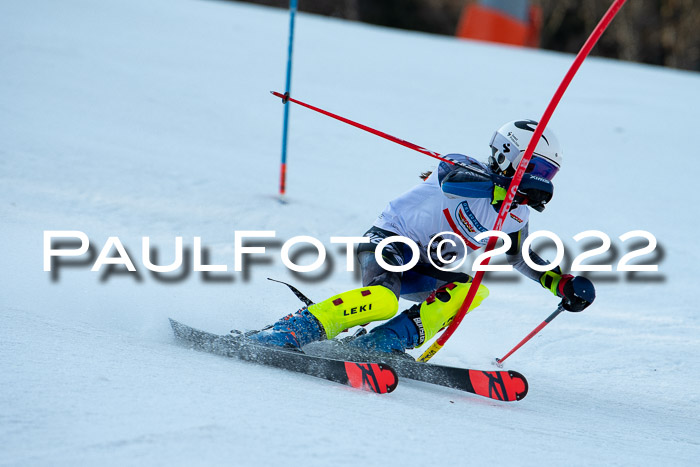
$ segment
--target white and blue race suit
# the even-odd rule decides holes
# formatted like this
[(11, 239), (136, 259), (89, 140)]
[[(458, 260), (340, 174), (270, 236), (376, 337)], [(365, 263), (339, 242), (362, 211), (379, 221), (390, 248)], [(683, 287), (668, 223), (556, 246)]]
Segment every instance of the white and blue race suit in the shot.
[[(449, 157), (464, 163), (468, 168), (441, 162), (436, 170), (424, 181), (391, 201), (375, 221), (373, 226), (365, 235), (370, 237), (372, 243), (358, 249), (358, 257), (362, 266), (363, 286), (382, 284), (394, 291), (396, 295), (413, 300), (420, 301), (442, 283), (450, 281), (448, 275), (442, 274), (431, 265), (430, 257), (439, 264), (435, 251), (439, 239), (433, 240), (437, 236), (453, 240), (454, 245), (444, 242), (440, 255), (445, 259), (453, 259), (452, 263), (457, 264), (465, 255), (485, 246), (490, 238), (475, 239), (479, 234), (493, 229), (501, 204), (493, 204), (494, 183), (491, 179), (492, 171), (488, 166), (470, 157), (451, 153)], [(394, 235), (399, 235), (410, 239), (418, 245), (420, 253), (419, 263), (415, 268), (402, 274), (387, 272), (377, 264), (372, 251), (382, 239)], [(510, 235), (513, 242), (507, 256), (514, 268), (534, 280), (539, 280), (542, 273), (533, 270), (524, 263), (520, 251), (521, 239), (526, 238), (529, 215), (529, 207), (520, 205), (510, 211), (500, 230)], [(384, 259), (390, 264), (403, 265), (411, 259), (410, 249), (402, 247), (400, 243), (392, 243), (383, 250)], [(537, 264), (548, 264), (534, 253), (530, 256)]]

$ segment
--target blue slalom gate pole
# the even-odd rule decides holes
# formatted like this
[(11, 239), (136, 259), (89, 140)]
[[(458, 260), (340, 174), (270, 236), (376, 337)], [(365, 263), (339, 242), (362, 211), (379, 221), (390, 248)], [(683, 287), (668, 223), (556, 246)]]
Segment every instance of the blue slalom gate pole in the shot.
[[(289, 38), (286, 76), (285, 95), (289, 96), (291, 84), (292, 60), (294, 30), (295, 18), (298, 0), (290, 0), (290, 17)], [(287, 147), (288, 124), (289, 116), (289, 106), (285, 100), (284, 110), (283, 127), (280, 178), (280, 195), (283, 196), (286, 190), (286, 177)]]

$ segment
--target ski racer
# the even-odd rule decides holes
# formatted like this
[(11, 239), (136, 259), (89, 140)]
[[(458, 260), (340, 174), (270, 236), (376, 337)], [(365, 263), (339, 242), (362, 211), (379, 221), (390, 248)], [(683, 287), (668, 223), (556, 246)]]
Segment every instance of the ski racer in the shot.
[[(357, 254), (362, 274), (363, 287), (344, 292), (285, 316), (271, 326), (247, 337), (253, 341), (265, 345), (299, 349), (312, 342), (332, 339), (344, 330), (376, 321), (389, 320), (347, 344), (366, 351), (400, 352), (419, 347), (448, 325), (457, 313), (472, 285), (470, 276), (465, 273), (447, 272), (435, 266), (458, 260), (487, 244), (487, 239), (475, 240), (477, 235), (493, 227), (510, 182), (538, 123), (532, 120), (517, 120), (505, 124), (494, 133), (490, 143), (491, 154), (485, 164), (462, 154), (449, 154), (460, 166), (441, 161), (436, 171), (426, 174), (423, 182), (390, 202), (365, 235), (371, 242), (359, 245)], [(530, 208), (541, 213), (554, 194), (552, 180), (561, 167), (562, 150), (553, 132), (546, 128), (537, 145), (502, 229), (513, 240), (506, 256), (516, 270), (536, 282), (562, 300), (565, 310), (578, 312), (591, 304), (595, 296), (593, 284), (586, 278), (563, 273), (559, 267), (543, 272), (532, 269), (523, 260), (521, 246), (528, 233)], [(375, 249), (382, 240), (397, 235), (407, 237), (419, 246), (420, 257), (415, 267), (402, 273), (385, 270), (375, 259)], [(382, 257), (386, 263), (395, 266), (407, 265), (414, 253), (403, 243), (393, 242), (383, 247)], [(469, 310), (477, 307), (490, 294), (485, 286), (480, 284)], [(434, 248), (441, 238), (432, 239), (441, 232), (445, 238), (453, 233), (464, 241), (444, 242), (440, 253)], [(418, 303), (396, 316), (399, 296)], [(539, 265), (550, 264), (530, 250), (530, 258)]]

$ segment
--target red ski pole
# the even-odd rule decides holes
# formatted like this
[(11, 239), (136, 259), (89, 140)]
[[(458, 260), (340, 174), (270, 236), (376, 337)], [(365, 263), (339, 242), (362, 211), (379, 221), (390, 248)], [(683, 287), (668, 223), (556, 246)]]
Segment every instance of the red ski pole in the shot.
[(564, 310), (562, 303), (560, 303), (556, 310), (533, 330), (502, 358), (496, 358), (495, 363), (499, 368), (503, 366), (502, 363), (511, 355), (521, 347), (544, 328), (550, 322)]

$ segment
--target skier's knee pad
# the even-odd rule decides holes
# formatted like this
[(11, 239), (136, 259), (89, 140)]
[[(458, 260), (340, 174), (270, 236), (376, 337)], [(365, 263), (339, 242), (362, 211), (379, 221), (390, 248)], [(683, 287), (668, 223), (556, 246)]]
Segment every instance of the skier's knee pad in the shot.
[(308, 311), (317, 318), (324, 328), (327, 338), (332, 339), (345, 329), (379, 320), (386, 320), (394, 316), (398, 310), (398, 300), (395, 294), (388, 288), (376, 285), (347, 291), (329, 298), (321, 302), (309, 306)]
[[(435, 336), (439, 331), (448, 326), (456, 315), (470, 290), (472, 283), (453, 282), (443, 286), (421, 303), (418, 310), (414, 308), (408, 310), (409, 316), (414, 322), (418, 328), (420, 336), (418, 347), (424, 342)], [(480, 285), (468, 311), (477, 307), (490, 293), (484, 285)]]

